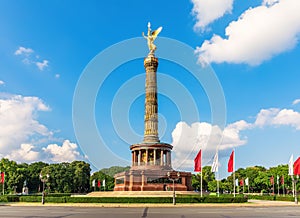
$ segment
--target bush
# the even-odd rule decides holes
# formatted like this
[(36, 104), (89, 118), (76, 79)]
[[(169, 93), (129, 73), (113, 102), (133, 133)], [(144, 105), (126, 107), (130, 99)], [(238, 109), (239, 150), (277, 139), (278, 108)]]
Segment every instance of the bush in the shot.
[(8, 200), (7, 196), (2, 196), (4, 195), (0, 196), (0, 202), (8, 202)]
[[(52, 203), (127, 203), (125, 204), (134, 203), (147, 203), (168, 204), (173, 202), (172, 197), (75, 197), (65, 196), (55, 197), (46, 195), (45, 202)], [(238, 196), (234, 198), (233, 196), (219, 196), (221, 197), (213, 196), (207, 196), (201, 197), (198, 195), (180, 195), (176, 197), (176, 203), (242, 203), (247, 202), (247, 198), (242, 196)], [(43, 196), (39, 195), (24, 195), (22, 196), (3, 196), (3, 202), (19, 202), (17, 201), (24, 202), (41, 202)]]
[[(248, 199), (264, 200), (277, 201), (275, 200), (282, 201), (294, 201), (294, 197), (290, 196), (286, 196), (270, 195), (248, 195)], [(299, 196), (298, 199), (299, 201)]]
[(70, 197), (71, 195), (71, 193), (49, 193), (47, 194), (46, 195), (46, 196), (53, 197)]
[(42, 198), (42, 196), (40, 195), (22, 195), (24, 196), (20, 196), (19, 201), (22, 202), (41, 202)]
[(194, 195), (190, 196), (186, 195), (187, 196), (181, 196), (177, 197), (176, 201), (179, 203), (242, 203), (247, 202), (247, 197), (240, 196), (234, 197), (229, 195), (219, 196), (221, 197), (213, 196), (205, 196), (201, 197), (197, 195), (196, 196)]
[(20, 196), (14, 195), (7, 195), (6, 198), (7, 196), (7, 201), (10, 202), (19, 202), (19, 200)]

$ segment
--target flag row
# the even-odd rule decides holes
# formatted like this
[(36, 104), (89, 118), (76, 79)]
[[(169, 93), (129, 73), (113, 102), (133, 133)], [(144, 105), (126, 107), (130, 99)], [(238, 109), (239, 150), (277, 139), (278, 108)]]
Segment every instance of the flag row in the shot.
[[(194, 160), (194, 172), (201, 172), (202, 170), (202, 150), (200, 150)], [(228, 163), (228, 172), (234, 172), (234, 150), (233, 150), (230, 156)], [(216, 154), (214, 156), (212, 165), (211, 170), (211, 172), (218, 172), (218, 153), (217, 151)]]
[[(300, 175), (300, 156), (294, 163), (293, 159), (293, 155), (291, 155), (289, 162), (289, 175), (291, 176), (296, 175)], [(201, 148), (194, 160), (194, 172), (202, 172), (202, 151)], [(234, 150), (233, 150), (230, 155), (228, 162), (227, 170), (230, 174), (231, 173), (235, 171), (234, 162), (235, 154)], [(218, 172), (218, 150), (214, 156), (212, 165), (211, 170), (211, 172)]]
[[(92, 182), (92, 187), (96, 187), (96, 182), (97, 182), (97, 187), (100, 188), (101, 186), (101, 180), (98, 180), (96, 181), (95, 178)], [(105, 187), (105, 178), (102, 182), (102, 186)]]

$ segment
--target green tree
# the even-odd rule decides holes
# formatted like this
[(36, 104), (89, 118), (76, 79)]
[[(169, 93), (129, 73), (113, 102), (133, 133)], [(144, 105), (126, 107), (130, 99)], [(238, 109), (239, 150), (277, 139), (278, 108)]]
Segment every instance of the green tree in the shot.
[[(206, 166), (202, 168), (202, 185), (203, 191), (208, 191), (211, 187), (212, 189), (212, 184), (214, 183), (210, 184), (210, 188), (209, 189), (209, 182), (214, 181), (215, 179), (215, 174), (211, 172), (211, 166)], [(194, 174), (192, 177), (192, 185), (194, 188), (194, 189), (199, 191), (200, 189), (200, 185), (201, 175), (199, 172), (198, 174)]]
[(41, 162), (35, 162), (28, 165), (28, 171), (26, 177), (27, 186), (29, 190), (29, 192), (33, 192), (34, 193), (40, 191), (41, 183), (39, 176), (43, 168), (49, 165), (50, 164), (45, 163), (40, 161)]
[(90, 189), (90, 170), (91, 172), (90, 166), (89, 164), (83, 161), (73, 161), (70, 165), (74, 173), (73, 182), (74, 191), (77, 192), (81, 193), (84, 192), (88, 192)]

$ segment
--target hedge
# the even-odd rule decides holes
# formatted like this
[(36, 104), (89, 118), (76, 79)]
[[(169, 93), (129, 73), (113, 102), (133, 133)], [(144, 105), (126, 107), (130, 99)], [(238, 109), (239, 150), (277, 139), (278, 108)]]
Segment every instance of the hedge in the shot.
[(4, 195), (0, 196), (0, 202), (8, 202), (8, 200), (7, 196), (2, 196)]
[[(282, 201), (294, 201), (295, 199), (294, 197), (290, 196), (287, 195), (287, 196), (270, 195), (269, 195), (248, 195), (248, 199), (264, 200), (277, 201), (275, 200)], [(299, 200), (300, 200), (299, 196), (298, 199)]]
[[(45, 202), (52, 203), (149, 203), (168, 204), (173, 202), (172, 197), (71, 197), (67, 196), (57, 197), (47, 196), (46, 194)], [(247, 202), (247, 198), (243, 197), (227, 197), (206, 196), (202, 197), (198, 196), (179, 196), (175, 198), (177, 203), (242, 203)], [(21, 196), (3, 196), (3, 202), (41, 202), (42, 198), (40, 195), (25, 195)]]

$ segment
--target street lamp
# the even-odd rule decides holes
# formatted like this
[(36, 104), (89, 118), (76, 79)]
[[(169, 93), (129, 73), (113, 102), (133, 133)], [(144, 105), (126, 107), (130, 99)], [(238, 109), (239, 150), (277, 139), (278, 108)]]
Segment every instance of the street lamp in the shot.
[(181, 173), (177, 172), (177, 178), (173, 178), (171, 177), (171, 173), (169, 172), (167, 172), (167, 175), (170, 181), (171, 180), (173, 183), (173, 205), (176, 205), (176, 201), (175, 188), (175, 181), (178, 181), (180, 178), (180, 174)]
[(43, 183), (42, 192), (42, 204), (46, 203), (45, 202), (45, 191), (44, 193), (45, 186), (45, 182), (47, 182), (50, 176), (48, 175), (50, 174), (46, 174), (46, 177), (42, 175), (42, 174), (41, 172), (39, 176), (42, 183)]

